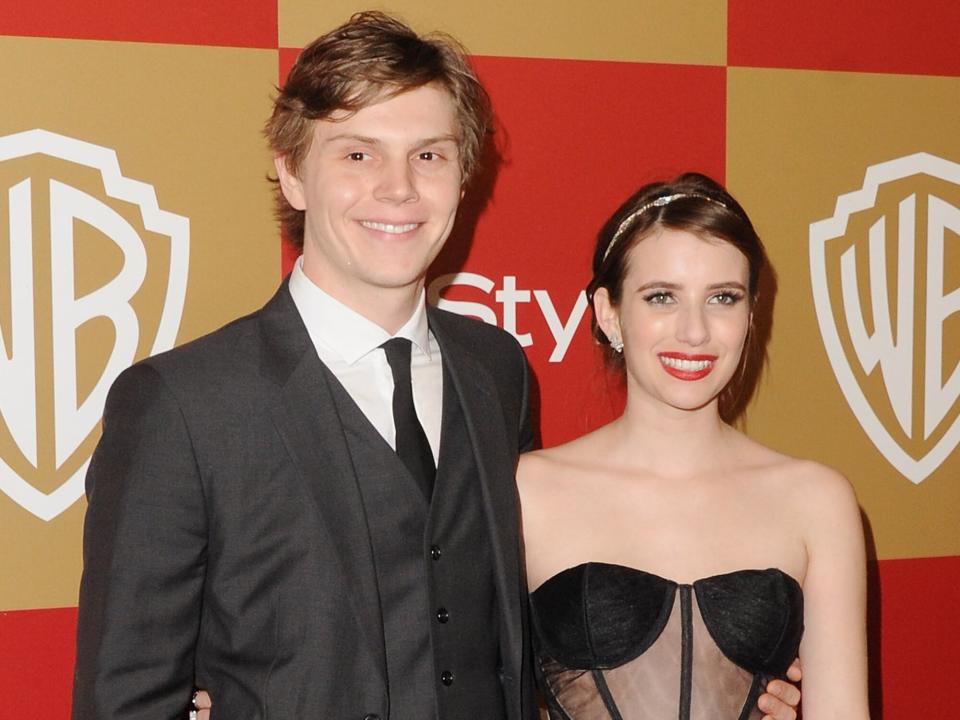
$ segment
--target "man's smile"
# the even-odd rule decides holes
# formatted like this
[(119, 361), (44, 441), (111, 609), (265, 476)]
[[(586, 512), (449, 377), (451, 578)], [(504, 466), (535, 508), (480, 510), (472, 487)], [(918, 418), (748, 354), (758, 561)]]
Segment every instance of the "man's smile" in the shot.
[(390, 234), (401, 234), (413, 231), (419, 227), (422, 223), (407, 223), (397, 224), (380, 222), (374, 221), (364, 220), (359, 223), (364, 227), (373, 230)]

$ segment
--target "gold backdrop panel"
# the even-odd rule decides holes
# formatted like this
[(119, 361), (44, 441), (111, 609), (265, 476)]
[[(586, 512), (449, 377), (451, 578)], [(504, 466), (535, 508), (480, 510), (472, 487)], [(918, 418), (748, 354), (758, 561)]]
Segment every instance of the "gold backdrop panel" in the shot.
[(278, 284), (280, 266), (278, 233), (272, 218), (270, 189), (265, 177), (272, 166), (261, 133), (276, 75), (276, 51), (23, 38), (0, 39), (0, 64), (18, 70), (4, 78), (4, 112), (0, 118), (0, 332), (7, 354), (0, 404), (0, 541), (2, 548), (0, 610), (75, 605), (79, 578), (83, 472), (99, 434), (99, 419), (107, 386), (119, 371), (133, 361), (196, 337), (260, 305)]
[[(726, 60), (726, 1), (694, 0), (680, 3), (660, 2), (656, 0), (612, 0), (600, 3), (587, 0), (569, 0), (559, 5), (549, 0), (449, 2), (445, 0), (398, 0), (388, 5), (371, 4), (370, 9), (383, 9), (397, 14), (420, 31), (442, 30), (457, 36), (473, 54), (522, 57), (540, 57), (722, 65)], [(300, 47), (342, 22), (363, 7), (346, 0), (317, 3), (304, 0), (279, 0), (279, 35), (281, 47)]]
[(960, 551), (956, 514), (960, 503), (960, 392), (960, 313), (953, 309), (960, 293), (960, 100), (960, 79), (828, 72), (730, 68), (728, 75), (728, 183), (750, 212), (768, 248), (779, 278), (768, 372), (747, 418), (752, 435), (788, 453), (812, 457), (838, 468), (853, 481), (871, 528), (878, 558), (954, 555)]

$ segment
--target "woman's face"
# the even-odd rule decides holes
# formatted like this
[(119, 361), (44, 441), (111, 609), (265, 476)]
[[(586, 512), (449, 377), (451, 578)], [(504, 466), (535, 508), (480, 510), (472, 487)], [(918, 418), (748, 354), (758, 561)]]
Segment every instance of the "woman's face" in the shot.
[(648, 399), (684, 410), (700, 408), (714, 401), (736, 371), (751, 318), (751, 311), (747, 287), (749, 270), (747, 258), (731, 244), (715, 238), (704, 239), (687, 231), (661, 229), (637, 244), (630, 252), (619, 307), (613, 307), (604, 288), (595, 295), (598, 319), (608, 337), (622, 338), (629, 396)]

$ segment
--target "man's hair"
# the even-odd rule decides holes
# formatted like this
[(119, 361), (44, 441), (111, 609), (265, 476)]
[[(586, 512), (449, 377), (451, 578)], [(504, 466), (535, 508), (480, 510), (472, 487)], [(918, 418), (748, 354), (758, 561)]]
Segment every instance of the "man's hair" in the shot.
[[(300, 53), (275, 101), (273, 112), (265, 127), (265, 134), (274, 153), (283, 157), (288, 169), (296, 175), (309, 150), (315, 121), (328, 118), (336, 112), (354, 113), (374, 103), (432, 83), (447, 91), (453, 100), (458, 127), (459, 162), (464, 184), (476, 168), (491, 121), (489, 98), (466, 58), (464, 49), (454, 38), (442, 33), (419, 36), (404, 23), (384, 13), (369, 11), (355, 14), (345, 23), (309, 44)], [(303, 245), (304, 211), (294, 209), (285, 199), (276, 181), (277, 215), (289, 239), (299, 247)]]

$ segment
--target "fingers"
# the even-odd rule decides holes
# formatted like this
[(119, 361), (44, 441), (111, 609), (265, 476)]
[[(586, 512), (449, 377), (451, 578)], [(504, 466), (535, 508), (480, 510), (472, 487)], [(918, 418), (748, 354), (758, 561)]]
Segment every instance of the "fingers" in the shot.
[(801, 691), (793, 684), (780, 680), (774, 680), (767, 684), (766, 693), (768, 694), (795, 710), (801, 699)]
[[(208, 692), (200, 690), (195, 693), (193, 703), (196, 708), (201, 711), (208, 711), (212, 706), (212, 699)], [(200, 715), (198, 719), (202, 720), (204, 716)]]
[(763, 694), (758, 701), (758, 705), (765, 714), (761, 720), (796, 720), (797, 716), (795, 710), (781, 701), (768, 694)]
[(800, 698), (800, 693), (795, 687), (784, 682), (778, 682), (777, 686), (772, 683), (768, 686), (768, 692), (760, 696), (757, 705), (765, 714), (762, 720), (797, 720), (796, 706)]
[(795, 658), (791, 665), (788, 669), (786, 674), (789, 679), (794, 682), (799, 682), (802, 678), (802, 672), (799, 658)]
[(210, 720), (211, 716), (212, 699), (208, 692), (202, 690), (194, 691), (191, 702), (195, 710), (190, 711), (190, 720)]

